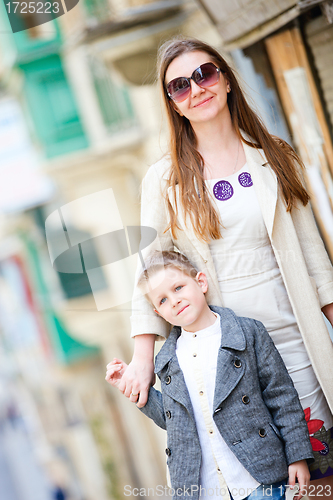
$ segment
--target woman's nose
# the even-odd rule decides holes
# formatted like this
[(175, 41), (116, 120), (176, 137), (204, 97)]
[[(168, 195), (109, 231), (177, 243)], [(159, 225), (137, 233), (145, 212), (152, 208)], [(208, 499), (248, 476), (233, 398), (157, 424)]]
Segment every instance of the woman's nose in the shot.
[(197, 84), (195, 82), (192, 78), (191, 81), (191, 96), (193, 97), (204, 92), (205, 90), (205, 89), (201, 87)]

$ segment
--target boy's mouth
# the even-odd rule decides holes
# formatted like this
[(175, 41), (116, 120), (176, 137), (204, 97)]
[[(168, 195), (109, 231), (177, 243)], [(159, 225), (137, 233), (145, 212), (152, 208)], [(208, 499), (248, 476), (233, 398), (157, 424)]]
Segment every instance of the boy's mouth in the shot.
[(180, 310), (179, 312), (178, 310), (177, 316), (185, 310), (188, 306), (187, 304), (186, 306), (185, 306), (181, 309)]

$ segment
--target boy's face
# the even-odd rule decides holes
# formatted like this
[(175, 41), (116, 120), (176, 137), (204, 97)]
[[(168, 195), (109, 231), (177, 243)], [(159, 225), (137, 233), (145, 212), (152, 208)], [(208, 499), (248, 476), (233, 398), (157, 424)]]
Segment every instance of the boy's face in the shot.
[(208, 306), (204, 295), (208, 288), (206, 276), (202, 272), (198, 273), (195, 279), (192, 278), (176, 268), (163, 269), (152, 276), (149, 280), (149, 285), (151, 289), (148, 294), (150, 299), (153, 304), (155, 312), (162, 316), (165, 320), (173, 325), (183, 327), (188, 331), (197, 331), (207, 327), (207, 318), (211, 318), (212, 313)]

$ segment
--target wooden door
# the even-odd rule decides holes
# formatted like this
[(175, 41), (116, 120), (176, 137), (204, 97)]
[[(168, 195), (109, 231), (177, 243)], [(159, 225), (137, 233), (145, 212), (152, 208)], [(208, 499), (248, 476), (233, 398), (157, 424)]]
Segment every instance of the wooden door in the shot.
[(327, 249), (333, 262), (333, 149), (330, 135), (321, 103), (300, 32), (298, 28), (291, 28), (265, 39), (265, 44), (276, 81), (281, 101), (293, 135), (294, 144), (306, 167), (306, 183), (311, 196), (311, 201), (315, 216)]

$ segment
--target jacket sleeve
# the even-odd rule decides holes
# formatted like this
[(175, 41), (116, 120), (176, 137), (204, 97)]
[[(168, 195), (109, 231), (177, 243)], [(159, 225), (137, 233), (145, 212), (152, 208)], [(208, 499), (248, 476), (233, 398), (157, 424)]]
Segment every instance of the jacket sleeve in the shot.
[(333, 268), (324, 246), (323, 242), (319, 234), (309, 202), (305, 207), (299, 200), (296, 207), (292, 208), (291, 215), (308, 271), (310, 277), (317, 290), (321, 307), (333, 302)]
[(304, 413), (299, 400), (298, 394), (288, 373), (284, 363), (278, 351), (263, 324), (253, 319), (256, 330), (255, 335), (255, 347), (260, 384), (263, 398), (284, 443), (286, 456), (288, 465), (299, 460), (307, 459), (312, 463), (313, 457), (312, 447), (310, 442), (308, 429)]
[(148, 417), (152, 419), (158, 426), (165, 430), (166, 430), (166, 423), (164, 410), (162, 396), (161, 392), (152, 387), (151, 386), (148, 396), (148, 400), (145, 406), (138, 409)]
[[(141, 205), (141, 226), (147, 226), (155, 229), (157, 233), (156, 239), (147, 247), (141, 250), (143, 259), (155, 250), (173, 250), (174, 246), (171, 236), (170, 231), (165, 232), (168, 224), (167, 215), (167, 209), (163, 191), (166, 181), (163, 177), (164, 170), (163, 165), (167, 162), (162, 160), (155, 165), (151, 166), (142, 182)], [(155, 334), (162, 339), (166, 338), (170, 331), (170, 326), (159, 316), (154, 311), (151, 305), (137, 287), (135, 287), (132, 301), (131, 332), (132, 337), (142, 334)], [(142, 266), (139, 259), (136, 275), (136, 282), (142, 270)]]

